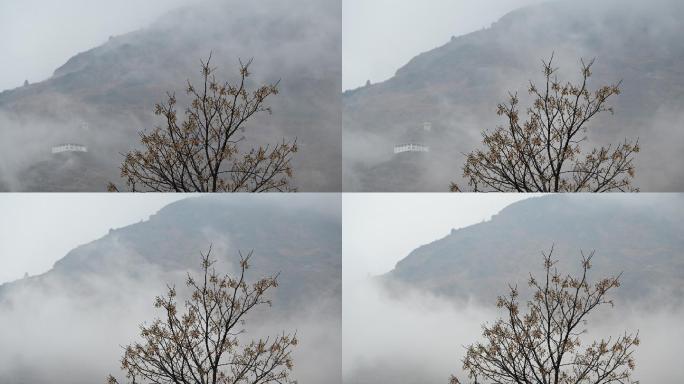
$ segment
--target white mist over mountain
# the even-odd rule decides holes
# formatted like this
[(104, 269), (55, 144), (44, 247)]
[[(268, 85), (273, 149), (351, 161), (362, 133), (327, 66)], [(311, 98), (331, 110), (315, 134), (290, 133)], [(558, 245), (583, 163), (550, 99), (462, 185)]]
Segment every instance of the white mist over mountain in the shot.
[(457, 200), (450, 194), (357, 194), (343, 194), (343, 243), (343, 279), (351, 284), (358, 280), (387, 273), (402, 259), (417, 247), (448, 235), (451, 230), (466, 227), (488, 219), (505, 207), (517, 201), (530, 198), (538, 194), (498, 194), (494, 195), (470, 194), (461, 194)]
[(524, 6), (539, 3), (545, 0), (489, 0), (485, 2), (476, 0), (434, 0), (426, 1), (404, 0), (343, 0), (343, 89), (352, 89), (361, 86), (368, 80), (374, 83), (383, 81), (393, 76), (396, 70), (418, 54), (444, 44), (453, 35), (458, 36), (487, 27), (506, 13)]
[(105, 235), (109, 229), (121, 227), (146, 219), (167, 204), (189, 196), (169, 194), (147, 195), (129, 194), (89, 194), (85, 195), (63, 194), (51, 194), (49, 198), (41, 194), (13, 194), (4, 194), (0, 202), (0, 209), (3, 213), (0, 220), (0, 284), (21, 278), (26, 273), (34, 275), (46, 272), (56, 261), (65, 256), (67, 252), (76, 247)]
[[(513, 203), (501, 210), (513, 196), (496, 194), (382, 194), (364, 195), (345, 196), (343, 234), (343, 378), (345, 383), (362, 384), (386, 383), (407, 384), (445, 384), (452, 373), (466, 380), (462, 365), (465, 347), (481, 339), (481, 323), (491, 324), (506, 313), (496, 308), (496, 296), (506, 293), (508, 284), (518, 285), (522, 298), (531, 293), (526, 284), (530, 273), (538, 277), (542, 269), (541, 249), (555, 242), (554, 254), (561, 274), (575, 274), (581, 249), (596, 251), (588, 281), (623, 272), (621, 286), (609, 295), (616, 305), (601, 307), (588, 317), (587, 334), (580, 337), (585, 348), (590, 341), (639, 330), (641, 342), (634, 355), (636, 362), (635, 379), (647, 382), (674, 384), (684, 375), (684, 367), (677, 363), (678, 345), (684, 333), (680, 320), (683, 312), (681, 289), (682, 204), (681, 195), (668, 194), (550, 195)], [(392, 272), (381, 277), (367, 275), (371, 272), (390, 268), (398, 259), (402, 259)], [(459, 287), (451, 290), (435, 288), (448, 281)], [(412, 253), (402, 249), (403, 244), (414, 243)], [(572, 252), (562, 251), (562, 244), (571, 244)], [(457, 230), (449, 234), (449, 221)], [(517, 255), (530, 254), (526, 261)]]
[(31, 83), (44, 80), (51, 76), (53, 71), (75, 54), (99, 45), (106, 41), (109, 36), (126, 33), (146, 26), (167, 11), (186, 4), (198, 3), (205, 0), (148, 0), (142, 1), (130, 0), (108, 1), (73, 0), (56, 1), (44, 0), (27, 0), (17, 1), (0, 1), (0, 51), (3, 56), (0, 74), (0, 91), (21, 86), (26, 79)]
[[(197, 276), (201, 252), (210, 252), (218, 273), (232, 274), (239, 269), (239, 254), (253, 251), (245, 279), (251, 283), (262, 277), (278, 274), (278, 286), (267, 294), (274, 306), (256, 309), (248, 317), (240, 336), (242, 343), (286, 331), (297, 332), (300, 343), (293, 353), (294, 365), (293, 376), (302, 383), (340, 383), (341, 346), (340, 257), (340, 196), (333, 194), (225, 194), (188, 198), (188, 194), (178, 195), (184, 199), (171, 203), (158, 210), (153, 206), (162, 204), (155, 194), (43, 195), (32, 194), (23, 202), (6, 195), (23, 215), (12, 212), (9, 222), (22, 223), (17, 230), (4, 232), (10, 237), (23, 235), (24, 242), (53, 244), (56, 237), (83, 242), (74, 232), (89, 233), (82, 228), (89, 223), (97, 229), (103, 223), (117, 226), (114, 211), (137, 211), (138, 215), (130, 215), (123, 226), (95, 236), (60, 259), (47, 273), (0, 285), (0, 382), (10, 384), (30, 383), (81, 384), (103, 382), (109, 373), (122, 377), (119, 367), (122, 346), (138, 339), (139, 324), (161, 314), (152, 304), (156, 295), (163, 293), (168, 285), (177, 286), (179, 302), (189, 293), (184, 284), (188, 273)], [(0, 268), (14, 264), (2, 253)], [(39, 263), (39, 258), (30, 255), (24, 258)], [(47, 202), (40, 205), (35, 198)], [(148, 205), (138, 204), (145, 199)]]

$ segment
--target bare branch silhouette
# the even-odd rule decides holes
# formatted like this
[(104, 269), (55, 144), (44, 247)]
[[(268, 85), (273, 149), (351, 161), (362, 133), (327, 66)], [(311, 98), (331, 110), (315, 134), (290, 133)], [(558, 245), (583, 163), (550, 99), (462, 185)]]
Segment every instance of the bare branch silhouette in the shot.
[[(474, 383), (565, 384), (582, 384), (639, 383), (630, 379), (635, 366), (633, 355), (634, 349), (640, 342), (638, 335), (625, 333), (615, 338), (601, 339), (583, 346), (580, 337), (586, 332), (587, 316), (593, 311), (604, 305), (613, 306), (613, 302), (606, 296), (611, 289), (619, 287), (621, 275), (601, 279), (594, 283), (589, 283), (588, 278), (593, 252), (588, 256), (582, 255), (582, 271), (579, 277), (561, 275), (556, 268), (552, 249), (544, 257), (545, 275), (539, 280), (530, 275), (528, 284), (532, 291), (532, 298), (527, 302), (525, 314), (518, 300), (519, 292), (516, 286), (510, 286), (509, 294), (498, 298), (496, 306), (505, 312), (505, 317), (490, 325), (483, 325), (483, 341), (468, 346), (462, 367)], [(461, 382), (453, 375), (449, 383), (456, 384)]]
[[(239, 148), (246, 122), (259, 113), (271, 113), (270, 107), (265, 104), (267, 97), (278, 94), (278, 83), (263, 85), (252, 91), (247, 88), (251, 59), (246, 63), (240, 62), (240, 80), (235, 84), (217, 81), (214, 74), (215, 69), (210, 66), (211, 55), (206, 62), (202, 61), (203, 82), (198, 90), (188, 81), (186, 92), (193, 100), (185, 110), (185, 120), (179, 123), (176, 108), (177, 100), (175, 94), (169, 92), (167, 101), (156, 105), (155, 114), (165, 119), (165, 124), (148, 133), (140, 132), (140, 139), (144, 149), (127, 153), (121, 167), (121, 176), (131, 191), (220, 192), (241, 192), (294, 191), (291, 181), (293, 174), (291, 159), (298, 149), (296, 140), (279, 142), (273, 145), (260, 146), (242, 154)], [(108, 190), (118, 191), (117, 187), (110, 183)]]
[[(177, 293), (173, 286), (168, 286), (167, 295), (156, 297), (154, 306), (165, 314), (150, 325), (140, 325), (142, 342), (137, 342), (126, 347), (120, 365), (129, 383), (220, 384), (236, 384), (297, 383), (289, 377), (294, 364), (290, 353), (298, 342), (296, 334), (282, 334), (241, 345), (240, 335), (244, 333), (245, 316), (256, 307), (272, 304), (265, 296), (268, 290), (277, 286), (277, 275), (267, 277), (250, 284), (245, 280), (252, 252), (245, 257), (241, 255), (239, 278), (218, 274), (214, 268), (210, 249), (202, 258), (203, 275), (198, 280), (188, 274), (186, 284), (192, 292), (189, 299), (184, 302), (185, 311), (181, 313), (176, 299)], [(109, 375), (108, 384), (118, 384), (117, 379)]]
[[(613, 108), (606, 104), (609, 98), (620, 93), (620, 82), (601, 87), (594, 91), (589, 90), (588, 84), (594, 60), (586, 64), (582, 59), (582, 80), (578, 85), (570, 82), (563, 84), (557, 78), (552, 56), (548, 62), (543, 62), (545, 82), (541, 88), (530, 82), (528, 92), (534, 99), (532, 106), (527, 109), (527, 121), (521, 121), (518, 94), (510, 93), (508, 102), (499, 104), (497, 114), (506, 118), (506, 125), (499, 127), (492, 132), (482, 132), (484, 148), (469, 153), (462, 171), (473, 191), (562, 192), (586, 192), (637, 191), (631, 184), (635, 173), (633, 159), (640, 149), (637, 139), (586, 151), (582, 148), (590, 120), (599, 114), (605, 112), (613, 113)], [(460, 191), (460, 187), (452, 182), (451, 191)]]

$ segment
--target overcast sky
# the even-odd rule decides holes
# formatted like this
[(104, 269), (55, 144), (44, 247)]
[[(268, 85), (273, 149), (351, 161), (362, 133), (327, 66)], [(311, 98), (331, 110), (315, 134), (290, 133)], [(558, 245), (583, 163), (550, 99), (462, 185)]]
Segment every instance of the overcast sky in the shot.
[(22, 193), (20, 194), (0, 194), (0, 273), (0, 284), (20, 278), (27, 272), (31, 275), (43, 273), (49, 270), (56, 261), (66, 255), (71, 249), (104, 236), (110, 228), (118, 228), (144, 220), (167, 204), (188, 196), (179, 194), (112, 194), (108, 193), (96, 194), (36, 194)]
[(513, 202), (532, 197), (537, 194), (456, 194), (400, 193), (371, 194), (356, 193), (343, 195), (343, 281), (351, 281), (388, 272), (402, 259), (419, 246), (439, 239), (449, 234), (452, 228), (461, 228), (487, 220), (502, 209)]
[[(20, 86), (26, 78), (32, 83), (47, 79), (56, 69), (77, 53), (93, 48), (105, 42), (110, 35), (118, 35), (147, 26), (163, 13), (180, 5), (208, 0), (119, 0), (115, 1), (69, 0), (1, 0), (0, 5), (0, 54), (3, 59), (0, 65), (0, 90), (11, 89)], [(397, 69), (419, 53), (446, 43), (452, 35), (460, 35), (486, 27), (506, 13), (517, 8), (543, 0), (385, 0), (343, 0), (343, 89), (361, 86), (368, 78), (375, 83), (391, 77)]]
[(0, 0), (0, 80), (0, 91), (21, 86), (26, 78), (31, 83), (45, 80), (60, 66), (77, 53), (93, 48), (107, 41), (109, 36), (123, 34), (147, 26), (165, 12), (181, 5), (206, 0), (59, 0)]
[(358, 0), (343, 0), (343, 89), (349, 89), (364, 85), (367, 79), (374, 83), (388, 79), (402, 66), (419, 53), (430, 50), (447, 43), (452, 35), (459, 36), (488, 26), (505, 14), (520, 7), (545, 1), (544, 0)]

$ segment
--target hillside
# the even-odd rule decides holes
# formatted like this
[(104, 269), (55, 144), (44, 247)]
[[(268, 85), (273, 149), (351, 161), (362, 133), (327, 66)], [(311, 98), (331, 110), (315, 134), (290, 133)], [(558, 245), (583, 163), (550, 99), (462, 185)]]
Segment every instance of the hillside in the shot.
[[(286, 5), (274, 0), (265, 0), (249, 4), (235, 0), (223, 1), (211, 0), (169, 12), (146, 28), (110, 38), (107, 42), (88, 51), (76, 54), (44, 81), (0, 93), (0, 164), (0, 185), (9, 185), (11, 190), (27, 190), (40, 183), (40, 173), (57, 173), (62, 182), (54, 190), (71, 190), (75, 184), (85, 191), (102, 191), (101, 179), (117, 179), (122, 152), (127, 152), (139, 143), (138, 131), (151, 128), (162, 122), (153, 116), (154, 104), (166, 98), (166, 92), (175, 92), (179, 99), (179, 113), (183, 108), (186, 80), (198, 81), (201, 61), (213, 53), (212, 66), (216, 68), (218, 79), (236, 79), (239, 61), (253, 59), (251, 86), (280, 80), (280, 94), (271, 99), (273, 116), (263, 115), (246, 125), (245, 150), (256, 144), (274, 143), (281, 140), (297, 138), (300, 148), (295, 161), (296, 186), (305, 191), (340, 191), (340, 91), (341, 87), (340, 8), (334, 1), (297, 0)], [(63, 142), (86, 144), (97, 158), (88, 165), (92, 170), (78, 179), (46, 158), (51, 146)]]
[(246, 279), (250, 284), (267, 275), (279, 273), (278, 284), (267, 296), (274, 302), (272, 308), (260, 307), (247, 317), (245, 338), (297, 330), (300, 342), (294, 353), (295, 377), (303, 383), (331, 382), (340, 383), (339, 375), (330, 374), (340, 369), (341, 264), (340, 215), (339, 198), (334, 196), (284, 196), (272, 195), (231, 195), (191, 198), (172, 203), (145, 221), (111, 231), (103, 237), (73, 249), (44, 274), (0, 285), (0, 382), (11, 384), (33, 383), (82, 384), (104, 381), (108, 373), (119, 374), (120, 347), (138, 338), (138, 324), (151, 321), (161, 313), (153, 309), (154, 297), (164, 293), (168, 284), (177, 287), (180, 302), (185, 298), (187, 273), (199, 274), (200, 252), (206, 252), (211, 244), (218, 272), (235, 274), (239, 269), (239, 251), (253, 253)]
[(239, 252), (254, 251), (251, 274), (255, 277), (281, 272), (276, 302), (279, 307), (293, 312), (298, 305), (308, 305), (314, 301), (338, 300), (340, 289), (340, 267), (339, 212), (327, 212), (319, 208), (324, 204), (334, 204), (333, 199), (308, 197), (312, 208), (308, 209), (293, 202), (294, 208), (286, 207), (275, 196), (262, 198), (230, 198), (215, 197), (185, 199), (169, 205), (145, 221), (110, 231), (106, 236), (76, 248), (59, 260), (47, 273), (0, 286), (0, 304), (12, 303), (12, 291), (24, 289), (50, 289), (57, 285), (63, 286), (67, 293), (89, 295), (93, 293), (91, 282), (117, 281), (124, 276), (134, 280), (143, 278), (152, 269), (162, 276), (177, 272), (199, 270), (200, 252), (204, 252), (213, 245), (213, 255), (223, 270), (235, 270), (239, 265)]
[(540, 273), (542, 265), (541, 252), (555, 246), (554, 257), (560, 261), (560, 269), (567, 271), (578, 270), (581, 253), (596, 251), (591, 274), (595, 277), (623, 272), (622, 286), (615, 292), (619, 297), (648, 305), (665, 302), (669, 305), (684, 294), (684, 260), (681, 255), (684, 244), (684, 197), (677, 194), (640, 195), (624, 196), (555, 195), (528, 199), (510, 205), (488, 221), (455, 230), (445, 237), (417, 248), (398, 263), (394, 269), (382, 277), (386, 282), (405, 284), (457, 299), (473, 298), (488, 303), (493, 303), (496, 296), (505, 292), (507, 283), (525, 285), (529, 272)]
[[(481, 131), (505, 123), (496, 114), (496, 104), (506, 100), (509, 91), (518, 92), (525, 107), (527, 82), (542, 80), (541, 61), (555, 52), (555, 66), (560, 68), (559, 79), (577, 79), (580, 58), (596, 58), (591, 85), (597, 86), (622, 80), (622, 94), (612, 99), (615, 116), (604, 115), (592, 122), (588, 135), (589, 145), (616, 143), (626, 138), (639, 138), (643, 150), (638, 155), (636, 185), (644, 191), (679, 191), (684, 189), (682, 168), (670, 160), (680, 158), (684, 147), (684, 134), (681, 125), (684, 102), (684, 47), (680, 42), (684, 29), (684, 3), (674, 0), (658, 0), (650, 2), (607, 0), (602, 2), (557, 0), (513, 11), (483, 30), (453, 38), (444, 45), (418, 55), (397, 71), (395, 76), (384, 82), (345, 92), (343, 98), (343, 143), (345, 150), (343, 169), (344, 189), (370, 191), (397, 189), (387, 179), (406, 179), (407, 174), (420, 176), (423, 180), (404, 183), (399, 190), (414, 191), (447, 191), (450, 181), (458, 181), (462, 186), (461, 171), (465, 155), (480, 145)], [(419, 164), (419, 172), (392, 155), (392, 148), (407, 132), (430, 121), (434, 127), (432, 141), (436, 143), (430, 153), (431, 161)]]

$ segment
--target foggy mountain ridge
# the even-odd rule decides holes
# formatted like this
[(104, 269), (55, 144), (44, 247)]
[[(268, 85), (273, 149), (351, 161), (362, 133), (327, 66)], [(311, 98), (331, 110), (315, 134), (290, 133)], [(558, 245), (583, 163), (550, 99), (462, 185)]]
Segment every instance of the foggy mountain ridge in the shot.
[[(493, 326), (498, 319), (508, 320), (508, 310), (496, 307), (497, 297), (509, 293), (509, 284), (518, 287), (521, 317), (529, 311), (525, 303), (533, 292), (528, 286), (530, 272), (539, 279), (543, 271), (542, 253), (555, 244), (554, 256), (560, 273), (577, 275), (581, 270), (581, 252), (596, 251), (588, 277), (590, 283), (622, 272), (621, 285), (607, 294), (616, 306), (605, 305), (592, 311), (586, 319), (586, 332), (579, 336), (582, 353), (593, 341), (638, 331), (641, 343), (634, 353), (636, 364), (633, 378), (643, 383), (677, 384), (684, 375), (678, 352), (683, 337), (684, 291), (684, 194), (556, 194), (528, 198), (509, 205), (486, 220), (445, 233), (411, 251), (388, 273), (379, 276), (360, 278), (343, 287), (343, 334), (355, 336), (344, 339), (343, 382), (351, 384), (395, 383), (400, 384), (438, 384), (448, 382), (451, 374), (468, 383), (463, 364), (467, 346), (484, 340), (482, 324)], [(440, 214), (448, 218), (470, 213), (457, 209), (441, 209)], [(419, 205), (405, 207), (406, 212), (420, 210)], [(573, 362), (571, 353), (564, 360)]]
[[(576, 276), (581, 270), (581, 250), (586, 254), (595, 251), (588, 277), (590, 283), (622, 272), (621, 285), (607, 294), (616, 306), (607, 305), (592, 311), (586, 319), (587, 333), (580, 335), (581, 352), (595, 340), (638, 331), (641, 342), (634, 355), (636, 366), (633, 378), (641, 382), (671, 384), (679, 383), (684, 375), (678, 352), (684, 333), (681, 320), (684, 312), (684, 195), (679, 194), (558, 194), (530, 197), (510, 204), (486, 220), (434, 235), (434, 241), (425, 241), (398, 261), (392, 270), (380, 276), (369, 276), (343, 285), (343, 335), (354, 335), (344, 340), (343, 382), (351, 384), (395, 383), (400, 384), (434, 384), (447, 383), (451, 374), (467, 382), (463, 364), (467, 346), (484, 340), (482, 324), (493, 326), (498, 319), (508, 319), (508, 310), (496, 306), (497, 296), (509, 294), (509, 285), (518, 286), (521, 316), (528, 312), (526, 302), (533, 293), (528, 284), (530, 272), (540, 280), (543, 270), (542, 252), (554, 247), (553, 259), (558, 260), (558, 272)], [(439, 212), (444, 218), (471, 214), (465, 210), (444, 208)], [(404, 204), (405, 212), (420, 212), (421, 206)], [(366, 241), (374, 241), (371, 235)]]
[[(279, 285), (274, 291), (274, 306), (282, 310), (293, 311), (313, 302), (338, 301), (341, 288), (340, 275), (340, 241), (336, 239), (340, 227), (333, 215), (309, 209), (289, 208), (247, 199), (236, 202), (215, 197), (185, 199), (166, 206), (148, 220), (113, 230), (103, 237), (75, 248), (55, 263), (51, 270), (43, 274), (0, 285), (0, 305), (13, 305), (13, 291), (23, 289), (41, 291), (49, 295), (54, 286), (58, 285), (65, 289), (61, 294), (96, 298), (101, 292), (96, 288), (104, 282), (116, 282), (121, 280), (142, 281), (154, 276), (164, 282), (157, 290), (148, 293), (150, 303), (154, 296), (163, 292), (165, 282), (183, 286), (185, 272), (198, 273), (200, 264), (200, 252), (204, 253), (213, 245), (212, 258), (217, 260), (217, 271), (237, 271), (240, 251), (245, 255), (253, 250), (248, 277), (252, 280), (280, 272)], [(334, 311), (340, 310), (333, 305), (328, 308)]]
[(505, 293), (508, 282), (524, 286), (530, 273), (541, 274), (542, 254), (554, 246), (554, 258), (560, 260), (559, 270), (566, 273), (579, 270), (581, 252), (588, 253), (595, 251), (590, 279), (623, 272), (622, 285), (614, 293), (624, 304), (637, 303), (641, 305), (663, 304), (679, 306), (684, 289), (684, 263), (681, 252), (684, 247), (684, 198), (680, 195), (642, 195), (636, 196), (575, 196), (557, 195), (533, 198), (514, 203), (487, 221), (453, 231), (449, 235), (417, 248), (396, 264), (395, 269), (379, 278), (390, 286), (404, 285), (454, 299), (473, 299), (492, 304), (497, 296)]
[(293, 353), (294, 377), (302, 383), (341, 382), (339, 375), (341, 355), (341, 224), (339, 198), (325, 195), (291, 195), (286, 199), (280, 194), (219, 194), (179, 200), (166, 206), (147, 220), (112, 230), (101, 238), (73, 249), (46, 273), (0, 285), (0, 382), (10, 384), (85, 384), (104, 381), (109, 373), (122, 378), (120, 368), (121, 346), (140, 340), (138, 324), (149, 323), (164, 315), (153, 307), (155, 296), (166, 294), (167, 284), (176, 287), (180, 307), (187, 297), (186, 274), (200, 275), (200, 252), (206, 252), (211, 244), (217, 272), (235, 276), (239, 271), (239, 252), (254, 251), (245, 280), (249, 285), (268, 275), (279, 273), (278, 285), (266, 294), (273, 304), (272, 308), (259, 307), (247, 315), (241, 342), (284, 332), (297, 332), (299, 343)]
[[(451, 39), (444, 45), (418, 55), (397, 71), (395, 76), (383, 82), (344, 92), (343, 139), (344, 146), (343, 183), (345, 190), (374, 191), (447, 191), (451, 180), (465, 186), (460, 174), (465, 154), (481, 146), (481, 131), (493, 129), (504, 122), (496, 113), (497, 103), (507, 100), (507, 91), (518, 92), (524, 114), (528, 98), (526, 90), (530, 80), (538, 83), (542, 80), (541, 61), (555, 53), (554, 66), (559, 68), (559, 80), (575, 80), (579, 75), (580, 59), (596, 58), (590, 88), (622, 80), (622, 93), (608, 101), (615, 107), (615, 116), (605, 114), (593, 120), (589, 127), (587, 148), (639, 138), (642, 150), (636, 157), (636, 185), (643, 191), (678, 191), (682, 189), (682, 169), (669, 160), (678, 157), (684, 149), (681, 108), (684, 103), (684, 48), (679, 41), (684, 31), (684, 3), (673, 0), (658, 0), (651, 2), (606, 0), (601, 2), (557, 0), (521, 8), (504, 16), (490, 27)], [(406, 165), (405, 154), (393, 155), (392, 150), (410, 131), (422, 126), (423, 122), (432, 122), (432, 136), (426, 140), (430, 146), (429, 161), (425, 161), (422, 154), (412, 167)]]
[[(297, 138), (300, 150), (294, 158), (295, 184), (300, 190), (340, 191), (341, 60), (339, 7), (332, 1), (296, 0), (287, 4), (272, 0), (264, 0), (252, 3), (212, 0), (168, 12), (147, 28), (112, 37), (102, 45), (73, 56), (47, 80), (0, 93), (1, 157), (0, 188), (14, 190), (65, 190), (104, 191), (108, 179), (118, 181), (121, 154), (139, 145), (138, 131), (152, 128), (162, 122), (153, 115), (154, 105), (166, 98), (166, 92), (176, 92), (180, 115), (184, 111), (186, 78), (196, 83), (200, 77), (200, 60), (206, 60), (210, 51), (218, 80), (235, 80), (238, 75), (238, 60), (254, 59), (250, 87), (280, 80), (280, 93), (267, 100), (273, 109), (272, 117), (264, 114), (247, 123), (243, 152), (256, 145)], [(87, 145), (92, 158), (84, 160), (91, 171), (79, 180), (63, 159), (50, 156), (50, 146), (73, 142)]]

